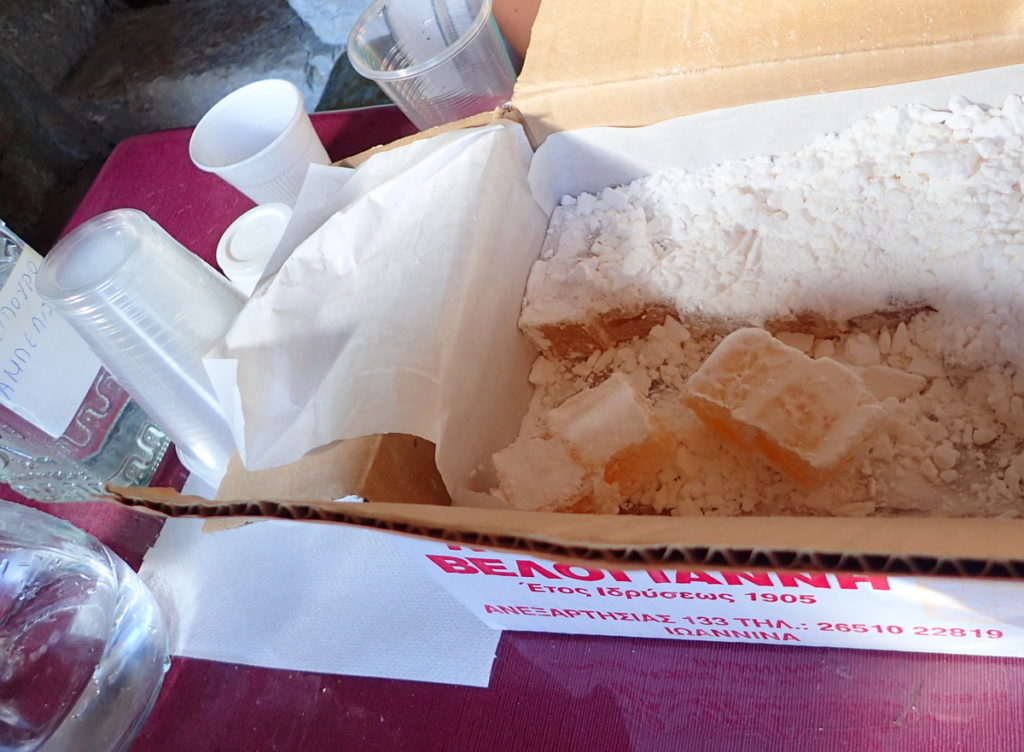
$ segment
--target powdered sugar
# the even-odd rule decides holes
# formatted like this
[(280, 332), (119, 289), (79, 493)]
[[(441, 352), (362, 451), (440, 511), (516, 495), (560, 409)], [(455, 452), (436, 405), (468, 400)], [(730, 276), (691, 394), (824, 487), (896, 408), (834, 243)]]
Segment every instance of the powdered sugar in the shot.
[(823, 135), (796, 153), (727, 162), (694, 172), (664, 172), (594, 196), (564, 199), (552, 220), (549, 240), (528, 289), (522, 324), (527, 328), (555, 320), (573, 320), (616, 309), (640, 309), (654, 302), (672, 305), (684, 316), (753, 325), (810, 311), (840, 322), (862, 315), (926, 303), (939, 310), (948, 327), (946, 353), (975, 362), (1021, 359), (1024, 343), (1015, 333), (1024, 322), (1024, 219), (1019, 178), (1024, 160), (1024, 104), (1013, 96), (1001, 108), (985, 110), (962, 99), (952, 101), (948, 112), (917, 106), (889, 108), (838, 134)]
[[(522, 434), (568, 397), (619, 372), (652, 401), (656, 417), (677, 436), (680, 451), (655, 484), (630, 498), (627, 507), (680, 514), (925, 514), (955, 516), (1017, 516), (1024, 496), (1024, 200), (1019, 178), (1024, 164), (1024, 103), (1012, 96), (999, 108), (986, 110), (956, 98), (945, 112), (914, 106), (887, 109), (839, 134), (824, 135), (794, 154), (728, 162), (695, 172), (660, 173), (599, 195), (565, 199), (552, 220), (549, 240), (531, 276), (520, 324), (526, 329), (566, 321), (584, 321), (610, 311), (641, 311), (655, 304), (678, 310), (686, 326), (671, 318), (644, 337), (590, 355), (586, 360), (559, 362), (540, 357), (530, 377), (537, 389)], [(890, 398), (890, 417), (861, 462), (821, 490), (804, 493), (766, 464), (714, 437), (680, 401), (687, 379), (710, 354), (725, 328), (766, 324), (782, 341), (816, 358), (832, 357), (855, 368), (879, 399)], [(807, 312), (833, 323), (825, 327), (798, 326)]]
[(650, 397), (656, 417), (670, 429), (680, 443), (675, 462), (665, 467), (658, 482), (630, 501), (630, 507), (677, 514), (779, 514), (888, 515), (921, 514), (948, 516), (1018, 516), (1024, 481), (1024, 379), (1011, 366), (982, 370), (952, 368), (936, 378), (910, 374), (905, 368), (915, 360), (941, 357), (928, 348), (939, 324), (939, 315), (926, 311), (899, 325), (900, 335), (894, 338), (889, 328), (812, 339), (811, 351), (829, 350), (833, 357), (858, 369), (844, 355), (853, 337), (862, 348), (865, 336), (876, 342), (895, 339), (897, 347), (879, 356), (879, 363), (859, 368), (864, 381), (879, 399), (890, 398), (885, 429), (872, 441), (863, 460), (822, 489), (807, 493), (755, 456), (715, 437), (680, 400), (688, 377), (705, 361), (721, 338), (715, 335), (692, 334), (674, 320), (652, 330), (649, 336), (591, 356), (586, 361), (557, 363), (541, 357), (532, 375), (536, 390), (525, 426), (572, 395), (616, 372), (625, 373), (636, 388)]

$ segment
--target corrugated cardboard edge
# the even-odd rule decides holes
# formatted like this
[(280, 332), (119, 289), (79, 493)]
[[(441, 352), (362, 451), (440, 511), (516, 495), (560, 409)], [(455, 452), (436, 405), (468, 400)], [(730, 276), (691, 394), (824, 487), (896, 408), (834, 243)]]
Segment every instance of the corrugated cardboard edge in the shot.
[(112, 501), (170, 517), (259, 517), (350, 524), (487, 549), (518, 552), (594, 566), (712, 569), (771, 569), (895, 575), (903, 574), (1024, 580), (1024, 520), (872, 518), (843, 519), (802, 517), (679, 518), (644, 516), (573, 515), (406, 504), (310, 502), (265, 500), (212, 502), (193, 496), (183, 496), (169, 489), (111, 488)]
[(553, 132), (596, 126), (639, 126), (689, 114), (759, 102), (858, 88), (869, 88), (1016, 64), (1024, 60), (1024, 9), (1017, 0), (993, 0), (981, 3), (953, 3), (948, 0), (828, 0), (784, 3), (759, 0), (680, 0), (676, 2), (610, 3), (597, 12), (589, 3), (544, 0), (534, 26), (531, 44), (513, 99), (535, 147)]

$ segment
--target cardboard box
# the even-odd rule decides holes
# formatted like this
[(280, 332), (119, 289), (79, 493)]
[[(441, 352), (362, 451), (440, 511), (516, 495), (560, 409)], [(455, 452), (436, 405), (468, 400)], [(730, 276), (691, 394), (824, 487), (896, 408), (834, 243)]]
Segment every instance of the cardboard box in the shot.
[[(772, 593), (776, 601), (752, 597), (744, 612), (710, 609), (673, 611), (675, 633), (650, 635), (715, 639), (744, 638), (686, 632), (698, 626), (747, 627), (743, 622), (704, 625), (700, 618), (787, 620), (793, 609), (819, 604), (823, 611), (801, 615), (798, 637), (819, 623), (850, 626), (850, 630), (813, 628), (819, 644), (850, 644), (843, 635), (868, 635), (852, 646), (987, 652), (988, 640), (1001, 645), (996, 654), (1024, 655), (1020, 635), (1003, 628), (1021, 615), (1012, 605), (1024, 591), (1015, 583), (980, 582), (977, 578), (1024, 580), (1024, 521), (970, 519), (684, 518), (564, 515), (442, 506), (431, 492), (409, 502), (408, 488), (420, 484), (427, 441), (410, 448), (408, 437), (383, 436), (353, 452), (349, 441), (321, 451), (316, 466), (329, 469), (324, 494), (288, 492), (287, 471), (262, 476), (255, 486), (232, 478), (233, 495), (246, 495), (255, 487), (259, 500), (209, 502), (156, 489), (115, 489), (126, 503), (170, 515), (283, 517), (358, 524), (515, 554), (487, 554), (490, 576), (474, 563), (480, 583), (513, 582), (539, 599), (517, 601), (491, 583), (463, 601), (514, 609), (480, 614), (500, 627), (554, 630), (557, 617), (513, 608), (581, 610), (572, 599), (596, 596), (531, 590), (528, 579), (508, 575), (516, 561), (533, 561), (527, 554), (560, 560), (563, 567), (585, 566), (561, 578), (591, 592), (589, 582), (614, 581), (613, 568), (668, 572), (666, 581), (638, 574), (647, 590), (671, 583), (675, 591), (710, 594), (735, 584), (744, 593)], [(682, 115), (758, 101), (877, 86), (1024, 63), (1024, 2), (1005, 0), (969, 5), (946, 0), (917, 0), (898, 4), (853, 0), (818, 2), (702, 0), (607, 4), (597, 14), (587, 2), (545, 0), (535, 23), (530, 50), (510, 111), (498, 115), (522, 121), (535, 147), (554, 132), (596, 125), (642, 125)], [(957, 603), (954, 627), (973, 636), (931, 633), (947, 622), (927, 621), (919, 609), (937, 608), (927, 592), (943, 592), (942, 603)], [(575, 617), (569, 630), (605, 633), (612, 620)], [(843, 587), (843, 577), (886, 576), (886, 588)], [(446, 556), (444, 543), (409, 543), (415, 557)], [(970, 587), (926, 584), (917, 576), (970, 577)], [(791, 602), (781, 596), (827, 590), (847, 597)], [(333, 504), (339, 488), (371, 500), (364, 504)], [(676, 595), (674, 603), (724, 604), (726, 600)], [(409, 451), (420, 459), (409, 463), (377, 460)], [(470, 573), (440, 569), (443, 583)], [(899, 619), (883, 619), (884, 610), (906, 607)], [(652, 634), (646, 625), (615, 634)], [(621, 607), (622, 613), (668, 613)], [(675, 572), (708, 572), (705, 579)], [(724, 577), (718, 569), (745, 572)]]

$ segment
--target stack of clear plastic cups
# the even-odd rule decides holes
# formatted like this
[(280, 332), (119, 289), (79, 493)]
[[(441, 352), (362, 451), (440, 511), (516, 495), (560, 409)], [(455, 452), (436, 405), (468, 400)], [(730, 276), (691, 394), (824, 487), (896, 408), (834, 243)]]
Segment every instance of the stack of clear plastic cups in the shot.
[(213, 268), (186, 249), (142, 211), (122, 209), (96, 216), (67, 235), (47, 255), (37, 281), (37, 290), (87, 341), (110, 373), (168, 434), (188, 469), (216, 487), (236, 446), (201, 359), (221, 339), (245, 303), (245, 296)]
[[(103, 493), (105, 485), (134, 486), (149, 484), (161, 463), (170, 441), (166, 435), (101, 365), (86, 343), (66, 324), (53, 315), (52, 307), (40, 298), (34, 283), (44, 259), (0, 221), (0, 364), (0, 481), (28, 498), (51, 502), (86, 500)], [(39, 409), (45, 410), (46, 419), (39, 419)], [(77, 403), (77, 411), (68, 412)]]

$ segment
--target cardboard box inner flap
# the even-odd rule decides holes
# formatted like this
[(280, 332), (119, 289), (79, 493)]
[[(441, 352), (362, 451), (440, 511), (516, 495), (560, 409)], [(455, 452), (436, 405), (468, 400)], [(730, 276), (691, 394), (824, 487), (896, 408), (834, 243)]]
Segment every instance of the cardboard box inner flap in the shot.
[(291, 497), (329, 501), (351, 495), (372, 501), (449, 505), (451, 500), (434, 462), (434, 444), (418, 437), (398, 434), (385, 434), (334, 442), (311, 452), (295, 463), (267, 470), (251, 471), (245, 469), (236, 453), (217, 492), (217, 499), (248, 499), (286, 494)]
[(544, 0), (534, 24), (530, 47), (513, 100), (536, 147), (552, 132), (598, 126), (638, 126), (693, 113), (756, 102), (924, 79), (1019, 63), (1022, 58), (1024, 7), (1018, 0), (997, 0), (981, 3), (959, 3), (946, 0), (825, 0), (821, 2), (765, 2), (761, 0), (683, 0), (676, 2), (646, 1), (602, 4), (599, 10), (591, 3), (568, 0)]
[[(531, 47), (513, 102), (535, 144), (554, 131), (600, 125), (641, 125), (696, 112), (754, 102), (931, 78), (1024, 62), (1024, 2), (1007, 0), (973, 4), (939, 0), (915, 0), (894, 4), (873, 0), (777, 1), (751, 0), (671, 0), (605, 4), (598, 12), (587, 2), (545, 0), (534, 26)], [(698, 567), (789, 568), (1024, 578), (1024, 520), (612, 517), (449, 507), (430, 459), (430, 443), (392, 435), (333, 444), (295, 465), (253, 474), (233, 467), (215, 503), (158, 489), (113, 489), (121, 502), (171, 516), (264, 516), (351, 523), (489, 547), (522, 550), (569, 559), (633, 565), (660, 563)], [(348, 504), (328, 501), (347, 494), (362, 495), (374, 502), (419, 502)], [(234, 499), (305, 498), (315, 501), (230, 501)]]

